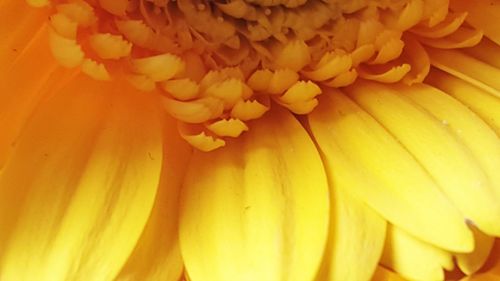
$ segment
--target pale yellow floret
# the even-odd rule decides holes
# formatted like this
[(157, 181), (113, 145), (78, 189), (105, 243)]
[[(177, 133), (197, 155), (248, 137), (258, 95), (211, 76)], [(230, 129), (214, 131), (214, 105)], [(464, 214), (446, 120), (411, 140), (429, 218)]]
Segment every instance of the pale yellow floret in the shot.
[[(166, 111), (180, 122), (203, 129), (185, 135), (198, 147), (217, 147), (221, 144), (212, 134), (224, 137), (236, 136), (248, 129), (244, 121), (260, 118), (270, 107), (270, 100), (296, 114), (308, 114), (318, 105), (317, 97), (322, 91), (318, 85), (336, 88), (350, 86), (359, 78), (386, 83), (402, 82), (409, 85), (422, 82), (429, 72), (431, 60), (427, 53), (440, 52), (431, 48), (427, 50), (419, 43), (441, 49), (470, 47), (482, 40), (482, 32), (463, 25), (467, 12), (448, 13), (448, 0), (362, 1), (332, 3), (327, 1), (290, 1), (232, 0), (227, 3), (218, 3), (210, 7), (192, 0), (149, 0), (145, 1), (111, 0), (63, 0), (54, 5), (54, 14), (49, 18), (51, 26), (50, 45), (57, 60), (66, 67), (81, 66), (82, 72), (98, 80), (110, 80), (112, 76), (107, 69), (116, 69), (114, 64), (123, 63), (120, 68), (132, 86), (142, 91), (152, 91), (158, 88), (163, 91), (162, 102)], [(470, 78), (469, 80), (491, 90), (498, 84), (487, 77), (488, 83)], [(46, 1), (28, 1), (31, 5), (42, 6)], [(114, 60), (113, 67), (107, 68), (107, 60)], [(442, 58), (432, 62), (440, 68)], [(94, 56), (83, 53), (89, 49), (94, 52)], [(463, 71), (476, 71), (472, 68)]]
[(317, 99), (309, 99), (311, 100), (306, 100), (297, 102), (292, 104), (282, 104), (283, 106), (292, 112), (296, 114), (302, 114), (302, 115), (311, 113), (313, 110), (319, 103)]
[(255, 91), (261, 92), (265, 94), (269, 94), (273, 95), (277, 94), (281, 94), (294, 84), (299, 80), (299, 76), (296, 72), (289, 69), (281, 69), (273, 71), (266, 69), (264, 70), (258, 70), (253, 73), (248, 80), (246, 84)]
[(67, 16), (61, 13), (57, 13), (53, 15), (52, 15), (49, 20), (52, 27), (57, 33), (69, 39), (76, 39), (77, 33), (77, 23), (71, 19)]
[(178, 130), (182, 138), (188, 142), (189, 144), (198, 149), (206, 152), (214, 150), (221, 147), (225, 146), (226, 142), (222, 139), (207, 135), (206, 132), (201, 132), (197, 133), (191, 128), (185, 124), (178, 124)]
[(394, 83), (400, 81), (406, 74), (410, 72), (411, 66), (407, 63), (400, 65), (392, 67), (389, 70), (378, 73), (370, 70), (366, 67), (359, 68), (358, 71), (359, 77), (370, 80), (386, 83)]
[(42, 7), (47, 6), (51, 3), (50, 2), (49, 0), (26, 0), (29, 5), (35, 7)]
[(152, 29), (145, 24), (142, 20), (116, 20), (115, 22), (116, 26), (121, 33), (129, 40), (134, 44), (141, 47), (148, 47), (154, 35)]
[(379, 49), (377, 54), (373, 60), (368, 63), (373, 64), (383, 64), (388, 62), (399, 57), (401, 54), (403, 50), (404, 46), (404, 42), (398, 38), (389, 38)]
[(105, 80), (110, 80), (110, 76), (109, 73), (106, 68), (102, 63), (98, 63), (90, 59), (84, 59), (84, 60), (81, 66), (81, 70), (86, 74), (96, 80), (107, 81)]
[(356, 41), (357, 47), (359, 47), (367, 44), (371, 44), (375, 42), (377, 35), (381, 34), (381, 32), (385, 29), (383, 25), (381, 23), (374, 19), (368, 19), (360, 22)]
[(425, 5), (424, 10), (423, 19), (422, 23), (429, 27), (434, 27), (445, 19), (447, 15), (449, 10), (448, 11), (449, 0), (425, 0)]
[(178, 57), (174, 55), (166, 53), (168, 54), (165, 54), (138, 59), (131, 60), (132, 67), (134, 72), (145, 75), (152, 79), (154, 81), (164, 81), (173, 78), (177, 74), (184, 70), (184, 62)]
[(194, 123), (192, 124), (202, 123), (207, 121), (218, 117), (223, 113), (224, 106), (222, 101), (216, 98), (212, 97), (206, 97), (198, 99), (193, 101), (185, 102), (179, 101), (164, 97), (166, 98), (162, 98), (162, 103), (167, 112), (172, 116), (177, 119), (187, 123)]
[(93, 24), (97, 21), (97, 17), (94, 13), (93, 8), (86, 2), (82, 0), (76, 0), (70, 3), (62, 4), (56, 6), (56, 10), (61, 13), (67, 16), (71, 19), (76, 22), (80, 25), (85, 27), (89, 26)]
[(310, 61), (311, 57), (308, 46), (301, 40), (298, 40), (289, 42), (284, 46), (280, 46), (277, 50), (274, 50), (273, 55), (273, 65), (277, 68), (288, 68), (295, 71), (298, 71), (307, 65)]
[(388, 26), (397, 30), (404, 31), (414, 26), (420, 22), (422, 18), (424, 11), (424, 0), (410, 0), (405, 6), (403, 10), (398, 14), (394, 24)]
[(148, 92), (153, 91), (156, 87), (156, 83), (149, 77), (145, 75), (137, 74), (130, 74), (126, 76), (130, 84), (134, 87), (139, 90)]
[(49, 34), (49, 38), (50, 46), (52, 53), (58, 62), (63, 66), (71, 68), (74, 67), (79, 66), (82, 62), (84, 58), (84, 54), (80, 46), (75, 39), (69, 39), (62, 36), (52, 29), (50, 29)]
[(455, 13), (451, 12), (447, 14), (446, 19), (438, 24), (432, 27), (422, 26), (417, 26), (413, 27), (410, 31), (420, 36), (428, 38), (439, 38), (444, 37), (451, 34), (457, 30), (464, 22), (467, 16), (467, 12), (459, 13)]
[(300, 72), (305, 76), (315, 81), (322, 81), (334, 78), (334, 77), (348, 71), (352, 65), (352, 60), (350, 55), (344, 54), (340, 54), (333, 52), (328, 52), (322, 57), (317, 66), (313, 66), (311, 71), (304, 71)]
[(233, 78), (239, 80), (244, 80), (244, 75), (240, 68), (238, 67), (227, 67), (222, 69), (216, 70), (212, 70), (208, 72), (204, 75), (202, 79), (199, 83), (201, 91), (202, 90), (204, 90), (216, 83), (219, 83), (231, 78)]
[(300, 81), (296, 83), (281, 96), (275, 99), (277, 102), (288, 109), (294, 113), (299, 114), (308, 114), (318, 105), (318, 101), (315, 97), (322, 92), (320, 88), (314, 83), (310, 81)]
[(176, 99), (183, 101), (190, 100), (198, 97), (199, 91), (199, 85), (191, 79), (187, 78), (182, 78), (180, 79), (174, 79), (162, 82), (161, 85), (163, 90)]
[(89, 37), (91, 47), (97, 54), (100, 58), (105, 59), (117, 59), (130, 56), (132, 48), (132, 44), (123, 39), (122, 35), (115, 35), (107, 33), (96, 33)]
[(329, 87), (338, 88), (347, 86), (355, 82), (358, 76), (358, 72), (354, 69), (352, 69), (348, 71), (341, 74), (330, 80), (324, 81), (323, 80), (322, 85), (329, 86)]
[(291, 87), (281, 96), (279, 98), (280, 101), (284, 103), (291, 104), (300, 102), (312, 99), (321, 93), (321, 89), (314, 83), (310, 81), (298, 81)]
[(367, 61), (375, 54), (375, 46), (372, 44), (366, 44), (356, 48), (351, 54), (352, 63), (353, 67), (357, 67), (360, 63)]
[(244, 131), (248, 131), (248, 127), (245, 123), (238, 119), (230, 118), (232, 119), (224, 119), (216, 121), (206, 126), (209, 130), (219, 136), (224, 137), (237, 137), (241, 135)]
[(247, 14), (249, 11), (249, 5), (245, 2), (242, 0), (235, 0), (237, 1), (233, 1), (226, 3), (216, 3), (217, 7), (224, 13), (236, 18), (244, 18)]
[(284, 92), (299, 80), (299, 76), (296, 72), (289, 69), (282, 69), (274, 72), (265, 91), (265, 93), (272, 94), (281, 94)]
[(124, 16), (127, 8), (129, 4), (129, 0), (99, 0), (99, 4), (103, 9), (112, 14), (119, 16)]
[(243, 99), (245, 100), (251, 97), (252, 91), (243, 81), (233, 78), (222, 81), (215, 83), (209, 87), (204, 91), (203, 96), (209, 96), (217, 98), (224, 102), (224, 109), (226, 110), (230, 109), (235, 105), (237, 101)]
[(445, 37), (439, 38), (430, 38), (432, 39), (424, 38), (419, 39), (424, 44), (433, 47), (443, 49), (453, 49), (471, 47), (477, 45), (481, 40), (483, 36), (483, 32), (482, 31), (466, 27), (459, 27), (456, 31), (449, 35)]
[(249, 78), (247, 81), (248, 86), (251, 88), (255, 91), (266, 91), (271, 80), (273, 76), (273, 72), (267, 69), (261, 69), (263, 70), (258, 70), (254, 72), (253, 73)]
[(269, 107), (261, 103), (256, 100), (246, 100), (248, 101), (239, 100), (232, 109), (230, 113), (231, 117), (245, 121), (256, 119), (260, 118), (266, 112), (269, 110)]

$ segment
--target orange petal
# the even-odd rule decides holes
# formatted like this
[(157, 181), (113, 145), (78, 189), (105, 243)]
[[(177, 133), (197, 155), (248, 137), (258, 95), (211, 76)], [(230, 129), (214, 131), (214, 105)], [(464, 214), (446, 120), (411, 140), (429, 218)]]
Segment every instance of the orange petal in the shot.
[(41, 104), (19, 137), (17, 146), (12, 156), (6, 164), (0, 177), (0, 280), (106, 280), (114, 278), (132, 251), (146, 223), (153, 205), (160, 174), (162, 159), (162, 144), (159, 111), (146, 96), (132, 93), (120, 83), (100, 83), (80, 75), (61, 90), (52, 98)]

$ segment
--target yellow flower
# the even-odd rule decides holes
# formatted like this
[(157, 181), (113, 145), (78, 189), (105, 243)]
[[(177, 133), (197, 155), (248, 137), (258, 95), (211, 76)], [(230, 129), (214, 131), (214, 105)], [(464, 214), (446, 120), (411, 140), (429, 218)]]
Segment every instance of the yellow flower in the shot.
[(330, 0), (26, 0), (0, 0), (0, 180), (0, 281), (45, 280), (148, 280), (237, 281), (493, 280), (500, 279), (500, 225), (500, 2), (496, 0)]

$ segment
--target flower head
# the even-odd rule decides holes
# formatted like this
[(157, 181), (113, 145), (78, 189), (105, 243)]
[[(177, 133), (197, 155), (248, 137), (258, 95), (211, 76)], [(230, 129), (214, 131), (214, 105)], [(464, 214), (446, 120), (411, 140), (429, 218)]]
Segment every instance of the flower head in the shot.
[(7, 23), (0, 28), (6, 43), (0, 47), (0, 99), (0, 123), (3, 129), (0, 144), (0, 280), (254, 280), (443, 280), (448, 277), (481, 278), (498, 274), (497, 239), (500, 235), (500, 62), (499, 3), (491, 1), (362, 0), (358, 1), (280, 0), (29, 0), (25, 2), (0, 0), (0, 15)]

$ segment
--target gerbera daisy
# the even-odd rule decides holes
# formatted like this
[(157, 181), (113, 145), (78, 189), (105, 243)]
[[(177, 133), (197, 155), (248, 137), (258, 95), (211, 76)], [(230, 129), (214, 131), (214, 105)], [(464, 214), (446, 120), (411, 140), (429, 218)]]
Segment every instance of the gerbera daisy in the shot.
[(405, 280), (497, 280), (500, 274), (500, 213), (500, 1), (434, 0), (63, 0), (0, 0), (0, 66), (0, 280), (171, 280), (214, 281)]

